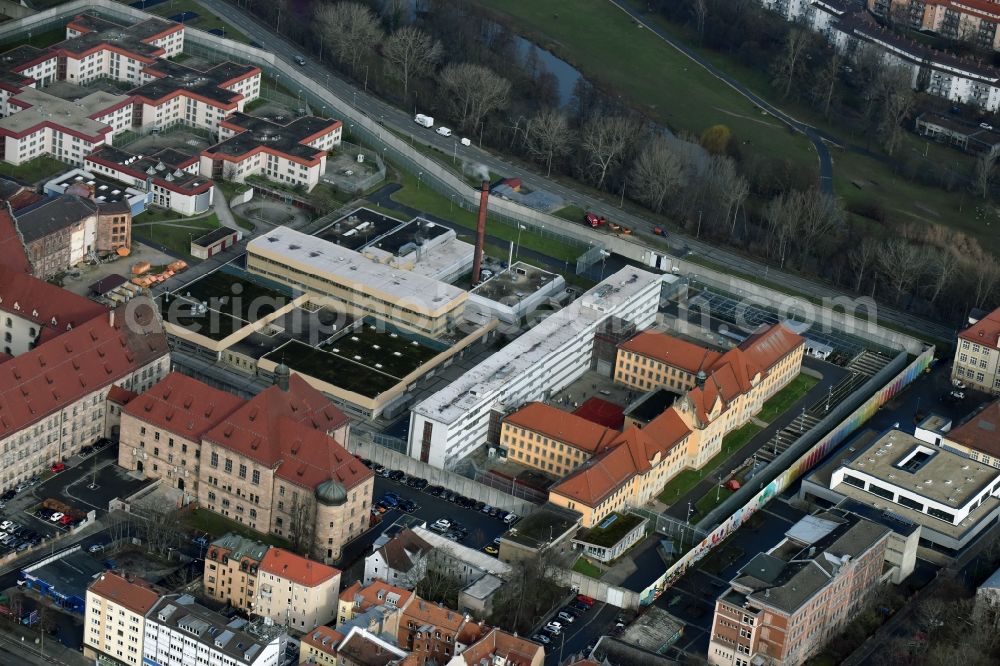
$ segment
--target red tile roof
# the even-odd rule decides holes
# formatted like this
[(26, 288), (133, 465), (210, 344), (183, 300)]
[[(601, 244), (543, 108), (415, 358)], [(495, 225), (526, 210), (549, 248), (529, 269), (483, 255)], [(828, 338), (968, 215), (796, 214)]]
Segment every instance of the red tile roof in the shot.
[(301, 638), (301, 641), (315, 648), (320, 651), (333, 656), (337, 655), (337, 648), (339, 644), (344, 638), (344, 634), (327, 626), (318, 626)]
[(288, 392), (274, 385), (248, 401), (205, 434), (204, 439), (224, 447), (267, 466), (278, 466), (275, 475), (303, 487), (313, 489), (324, 481), (332, 479), (349, 489), (371, 478), (373, 473), (331, 437), (326, 434), (346, 424), (348, 418), (324, 396), (296, 374), (291, 374)]
[(115, 573), (107, 572), (102, 574), (87, 588), (90, 592), (140, 615), (144, 615), (159, 599), (160, 595), (152, 585), (146, 581), (138, 578), (127, 578)]
[(139, 395), (136, 392), (129, 390), (117, 385), (113, 385), (109, 391), (106, 398), (109, 401), (123, 406), (128, 404), (133, 399)]
[(340, 575), (340, 570), (316, 561), (308, 559), (286, 550), (278, 547), (270, 547), (260, 564), (260, 570), (307, 587), (314, 587)]
[(5, 265), (0, 267), (0, 310), (4, 311), (33, 322), (42, 328), (47, 328), (56, 334), (66, 331), (68, 327), (76, 327), (101, 315), (107, 316), (108, 308), (86, 298), (79, 296), (47, 282), (36, 278), (15, 267)]
[(19, 210), (44, 199), (43, 196), (29, 190), (25, 189), (13, 195), (7, 200), (12, 210), (15, 211)]
[(666, 364), (683, 370), (691, 374), (695, 374), (700, 370), (706, 370), (721, 356), (718, 352), (710, 350), (684, 340), (655, 331), (644, 331), (618, 346), (619, 348), (651, 358)]
[(387, 603), (387, 596), (395, 593), (397, 601), (393, 605), (398, 608), (404, 608), (415, 593), (400, 587), (394, 586), (381, 579), (375, 579), (368, 585), (363, 587), (360, 581), (356, 581), (342, 592), (339, 597), (341, 601), (353, 604), (357, 611), (364, 612), (373, 607), (379, 606)]
[(614, 430), (599, 425), (587, 419), (543, 403), (531, 402), (504, 418), (505, 422), (542, 434), (552, 439), (562, 442), (589, 453), (595, 453), (606, 447), (618, 433)]
[(624, 423), (624, 411), (622, 407), (616, 404), (597, 397), (591, 397), (576, 409), (573, 414), (604, 427), (620, 430)]
[(652, 421), (644, 428), (630, 427), (618, 435), (610, 445), (612, 449), (592, 459), (564, 478), (549, 490), (553, 493), (566, 497), (594, 508), (627, 483), (633, 476), (649, 471), (653, 460), (665, 458), (673, 448), (683, 443), (691, 431), (672, 407)]
[(501, 658), (506, 666), (530, 666), (537, 657), (541, 661), (544, 657), (544, 650), (541, 645), (513, 635), (499, 629), (493, 629), (474, 644), (468, 647), (461, 655), (462, 659), (470, 666), (478, 666), (485, 658), (489, 664), (494, 664), (493, 657)]
[(1000, 308), (997, 308), (976, 323), (959, 333), (957, 337), (974, 343), (988, 346), (992, 348), (1000, 348)]
[(132, 400), (124, 410), (125, 414), (189, 440), (199, 442), (203, 434), (245, 403), (241, 398), (210, 386), (178, 372), (172, 372), (136, 399)]
[(26, 253), (21, 236), (16, 226), (7, 204), (0, 204), (0, 255), (4, 263), (0, 264), (0, 269), (5, 269), (5, 274), (0, 275), (0, 285), (10, 279), (9, 273), (24, 274), (31, 274), (31, 265)]
[(961, 444), (976, 451), (1000, 458), (1000, 400), (996, 400), (971, 417), (966, 422), (950, 431), (945, 437), (945, 439)]
[[(86, 321), (61, 335), (22, 354), (0, 366), (0, 439), (42, 420), (90, 393), (119, 381), (145, 365), (168, 354), (167, 341), (156, 312), (148, 298), (139, 297), (115, 310), (115, 324), (111, 324), (107, 314)], [(133, 318), (133, 323), (125, 326), (126, 312)]]

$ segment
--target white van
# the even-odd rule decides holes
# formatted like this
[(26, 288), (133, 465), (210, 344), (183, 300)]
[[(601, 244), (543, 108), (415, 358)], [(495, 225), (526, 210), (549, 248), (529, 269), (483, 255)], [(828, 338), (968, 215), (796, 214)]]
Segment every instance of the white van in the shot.
[(471, 140), (468, 138), (463, 137), (460, 141), (464, 146), (471, 146)]
[(447, 137), (452, 136), (452, 130), (444, 126), (441, 126), (436, 129), (437, 134)]
[(423, 114), (416, 114), (414, 118), (414, 122), (424, 127), (429, 128), (434, 125), (434, 118)]
[(517, 521), (519, 517), (515, 513), (511, 513), (504, 518), (504, 523), (509, 526), (510, 525)]

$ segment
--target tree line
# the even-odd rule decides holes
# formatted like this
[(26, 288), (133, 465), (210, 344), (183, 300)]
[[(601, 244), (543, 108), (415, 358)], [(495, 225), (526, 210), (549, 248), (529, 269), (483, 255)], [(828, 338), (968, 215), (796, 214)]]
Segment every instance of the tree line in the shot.
[[(281, 0), (275, 3), (250, 3), (248, 8), (298, 42), (312, 45), (323, 60), (360, 85), (406, 108), (428, 113), (492, 148), (535, 164), (545, 175), (573, 178), (622, 201), (628, 200), (673, 219), (691, 233), (766, 259), (776, 266), (818, 276), (841, 287), (882, 299), (919, 314), (958, 322), (970, 306), (987, 307), (1000, 295), (1000, 266), (995, 258), (968, 235), (931, 225), (901, 228), (878, 203), (853, 203), (849, 209), (815, 189), (816, 174), (782, 158), (761, 156), (723, 125), (709, 127), (696, 137), (657, 125), (622, 102), (620, 96), (580, 79), (568, 105), (561, 105), (554, 76), (541, 63), (536, 49), (519, 46), (515, 34), (476, 5), (448, 0), (422, 0), (411, 14), (411, 4), (396, 0), (297, 3)], [(692, 28), (704, 45), (768, 70), (773, 91), (781, 98), (812, 106), (904, 176), (941, 189), (968, 188), (974, 195), (990, 199), (996, 174), (995, 160), (982, 159), (970, 174), (927, 162), (901, 149), (918, 100), (907, 71), (887, 64), (875, 50), (861, 47), (848, 62), (820, 37), (763, 9), (755, 0), (654, 0), (650, 6), (668, 19)], [(980, 215), (991, 214), (985, 201)]]

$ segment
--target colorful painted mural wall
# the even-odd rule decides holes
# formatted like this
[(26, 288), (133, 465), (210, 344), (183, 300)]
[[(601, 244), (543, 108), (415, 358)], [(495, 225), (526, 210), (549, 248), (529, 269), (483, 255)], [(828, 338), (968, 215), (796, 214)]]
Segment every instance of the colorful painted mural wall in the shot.
[(664, 575), (642, 593), (640, 601), (644, 606), (651, 603), (692, 565), (700, 560), (714, 547), (724, 540), (769, 501), (789, 487), (795, 480), (814, 467), (855, 432), (875, 414), (877, 410), (920, 376), (930, 365), (933, 360), (935, 349), (931, 347), (926, 350), (890, 382), (865, 402), (748, 502), (733, 514), (667, 570)]

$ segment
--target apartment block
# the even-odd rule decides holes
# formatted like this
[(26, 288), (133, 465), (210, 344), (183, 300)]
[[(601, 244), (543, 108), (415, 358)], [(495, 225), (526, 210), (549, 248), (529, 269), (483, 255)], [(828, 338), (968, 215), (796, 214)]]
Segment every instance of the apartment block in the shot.
[(252, 612), (257, 612), (258, 577), (260, 565), (270, 546), (234, 533), (230, 533), (212, 542), (206, 552), (204, 571), (204, 586), (206, 595), (214, 600), (228, 604), (240, 609)]
[(416, 597), (415, 593), (402, 587), (392, 585), (383, 580), (376, 579), (365, 585), (360, 581), (356, 581), (342, 591), (339, 597), (336, 628), (345, 632), (352, 626), (360, 624), (376, 633), (387, 633), (395, 636), (398, 632), (400, 615)]
[(263, 635), (250, 633), (247, 621), (239, 617), (231, 619), (201, 606), (189, 595), (172, 594), (163, 597), (147, 612), (143, 648), (143, 663), (149, 666), (280, 666), (284, 659), (287, 636), (279, 628)]
[(200, 172), (203, 176), (242, 183), (247, 176), (258, 174), (270, 180), (293, 186), (301, 186), (308, 192), (318, 183), (326, 168), (327, 153), (341, 144), (342, 122), (311, 116), (300, 117), (283, 125), (264, 118), (259, 118), (240, 113), (233, 113), (219, 124), (220, 142), (201, 152)]
[(490, 630), (484, 636), (447, 662), (447, 666), (481, 666), (486, 663), (492, 666), (543, 666), (545, 658), (545, 649), (537, 643), (495, 628)]
[(337, 647), (344, 638), (343, 634), (338, 631), (327, 626), (318, 626), (301, 638), (300, 645), (299, 664), (304, 665), (331, 666), (338, 666), (337, 653)]
[(1000, 307), (979, 319), (970, 320), (970, 326), (959, 333), (953, 363), (951, 377), (966, 384), (972, 388), (994, 395), (1000, 395)]
[(58, 54), (60, 69), (65, 73), (60, 77), (71, 82), (83, 84), (98, 78), (110, 78), (116, 81), (137, 84), (143, 82), (143, 69), (160, 58), (168, 58), (178, 55), (183, 51), (184, 35), (184, 25), (154, 16), (133, 25), (120, 24), (90, 13), (85, 13), (75, 17), (66, 26), (67, 40), (51, 48)]
[(416, 664), (423, 666), (429, 663), (438, 664), (450, 659), (478, 641), (486, 632), (485, 625), (476, 622), (469, 616), (439, 605), (417, 598), (402, 613), (396, 642), (398, 646), (410, 652)]
[(912, 29), (933, 32), (949, 39), (964, 41), (985, 49), (1000, 50), (1000, 36), (996, 30), (1000, 20), (1000, 7), (990, 0), (867, 0), (867, 7), (872, 13), (881, 18), (902, 24)]
[(327, 624), (337, 618), (341, 573), (338, 569), (300, 556), (278, 547), (273, 547), (268, 550), (259, 566), (256, 614), (271, 618), (274, 622), (303, 633), (314, 627)]
[(129, 666), (141, 666), (142, 662), (145, 627), (145, 614), (159, 601), (159, 594), (151, 585), (140, 579), (123, 576), (113, 572), (102, 573), (87, 590), (83, 649), (85, 658)]
[(86, 156), (102, 145), (110, 145), (114, 135), (131, 127), (132, 111), (132, 97), (100, 91), (91, 93), (75, 101), (68, 101), (34, 88), (26, 87), (7, 99), (8, 115), (0, 119), (0, 160), (17, 165), (41, 156), (48, 155), (76, 166), (82, 166)]
[(224, 118), (243, 109), (245, 104), (259, 97), (261, 70), (256, 66), (225, 62), (202, 71), (174, 61), (158, 60), (144, 70), (146, 76), (144, 84), (130, 91), (135, 104), (132, 122), (138, 128), (149, 130), (181, 124), (214, 132), (219, 131)]
[(781, 542), (766, 553), (760, 553), (744, 567), (716, 603), (708, 655), (709, 663), (719, 666), (748, 666), (765, 663), (781, 666), (798, 666), (813, 656), (851, 620), (882, 581), (885, 553), (891, 529), (854, 516), (822, 515), (807, 517), (792, 527)]

